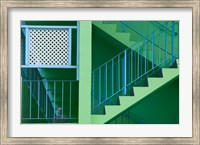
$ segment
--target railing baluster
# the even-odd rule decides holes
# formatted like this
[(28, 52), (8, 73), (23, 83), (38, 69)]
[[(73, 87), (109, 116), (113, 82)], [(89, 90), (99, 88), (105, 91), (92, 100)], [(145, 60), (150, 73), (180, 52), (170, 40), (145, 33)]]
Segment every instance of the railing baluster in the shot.
[(145, 75), (147, 71), (147, 43), (145, 39)]
[(165, 61), (167, 58), (167, 24), (166, 22), (165, 29)]
[(40, 115), (39, 111), (40, 113), (40, 81), (38, 81), (38, 119)]
[[(142, 53), (140, 55), (141, 62), (140, 60), (140, 75), (142, 75), (142, 67), (143, 69), (142, 64), (143, 66), (142, 61)], [(141, 51), (142, 52), (142, 46), (140, 49)], [(140, 52), (140, 51), (139, 50), (139, 52)], [(142, 80), (142, 77), (141, 78)]]
[(159, 44), (158, 52), (159, 50), (158, 55), (158, 64), (160, 64), (160, 47), (161, 43), (160, 38), (160, 33), (158, 38)]
[(114, 93), (114, 59), (112, 59), (112, 96)]
[(121, 86), (120, 85), (120, 55), (118, 55), (118, 89), (119, 91)]
[(33, 117), (32, 116), (32, 81), (30, 81), (30, 108), (29, 112), (30, 110), (29, 118)]
[(131, 64), (131, 75), (130, 78), (131, 76), (130, 81), (131, 83), (133, 79), (133, 51), (131, 51), (130, 66)]
[(94, 109), (95, 101), (95, 72), (92, 73), (92, 79), (93, 77), (92, 81), (93, 83), (93, 87), (92, 94), (93, 92), (92, 97), (92, 111)]
[(154, 31), (152, 34), (152, 68), (154, 72)]
[(174, 61), (174, 22), (171, 23), (173, 23), (172, 26), (172, 64)]
[(101, 102), (101, 68), (99, 68), (99, 103), (98, 104), (102, 103)]
[(134, 77), (135, 81), (135, 86), (136, 84), (137, 71), (136, 68), (137, 70), (137, 66), (136, 55), (136, 50), (134, 53), (135, 58), (134, 65), (134, 71), (135, 79)]
[(47, 119), (48, 109), (48, 103), (47, 99), (48, 95), (48, 91), (47, 93), (48, 89), (46, 92), (46, 117)]
[(72, 98), (72, 82), (70, 80), (70, 99), (69, 112), (69, 117), (71, 120), (72, 107), (71, 108)]
[(127, 59), (126, 61), (127, 54), (127, 50), (125, 50), (124, 53), (124, 94), (126, 94), (126, 82), (127, 84), (126, 80), (127, 76), (126, 77), (127, 73), (126, 75), (127, 72), (126, 68), (127, 70), (127, 65), (126, 67), (127, 63)]
[(105, 68), (106, 66), (105, 71), (105, 99), (107, 99), (107, 63), (106, 65)]
[(54, 108), (53, 106), (54, 110), (54, 117), (55, 119), (56, 112), (55, 108), (56, 110), (56, 81), (54, 81)]
[(139, 51), (140, 53), (139, 49), (140, 50), (138, 47), (138, 56), (137, 60), (138, 58), (137, 71), (137, 80), (139, 78), (140, 70), (140, 58)]
[(62, 81), (62, 120), (64, 116), (64, 114), (63, 116), (64, 108), (64, 81)]

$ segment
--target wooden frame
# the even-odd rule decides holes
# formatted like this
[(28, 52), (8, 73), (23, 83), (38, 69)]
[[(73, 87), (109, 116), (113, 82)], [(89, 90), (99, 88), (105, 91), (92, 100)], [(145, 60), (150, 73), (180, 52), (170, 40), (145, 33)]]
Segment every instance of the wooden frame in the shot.
[[(0, 100), (1, 104), (0, 115), (1, 116), (0, 123), (1, 132), (0, 136), (1, 144), (117, 144), (180, 144), (200, 144), (200, 135), (199, 133), (200, 129), (199, 122), (200, 122), (199, 117), (200, 111), (199, 113), (200, 81), (200, 45), (200, 1), (198, 0), (170, 1), (166, 0), (148, 1), (121, 0), (112, 1), (94, 0), (93, 1), (89, 0), (81, 1), (82, 0), (56, 1), (31, 1), (11, 0), (9, 1), (5, 0), (1, 0), (1, 37), (1, 47), (0, 52), (1, 56), (0, 71)], [(59, 8), (70, 7), (105, 7), (109, 8), (113, 7), (124, 8), (132, 7), (137, 8), (172, 8), (192, 8), (193, 32), (192, 30), (193, 42), (192, 46), (193, 61), (192, 59), (193, 67), (193, 93), (193, 109), (193, 137), (189, 138), (107, 138), (44, 138), (10, 138), (7, 136), (8, 120), (7, 121), (8, 113), (8, 90), (9, 92), (8, 83), (8, 26), (8, 9), (17, 7), (38, 7), (42, 8), (49, 7), (53, 8), (54, 7)]]

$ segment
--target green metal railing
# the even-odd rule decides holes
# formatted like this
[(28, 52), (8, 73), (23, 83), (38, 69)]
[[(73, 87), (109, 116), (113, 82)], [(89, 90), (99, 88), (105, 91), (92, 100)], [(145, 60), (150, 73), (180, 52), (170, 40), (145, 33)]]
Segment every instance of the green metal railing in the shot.
[[(113, 58), (96, 69), (92, 73), (92, 114), (104, 114), (104, 105), (114, 104), (118, 104), (118, 96), (123, 96), (130, 92), (130, 90), (133, 86), (138, 84), (145, 80), (148, 77), (154, 74), (158, 71), (163, 67), (168, 67), (174, 64), (177, 57), (178, 59), (178, 55), (175, 56), (174, 49), (174, 27), (175, 23), (173, 22), (171, 26), (164, 25), (166, 31), (164, 31), (157, 29), (151, 33), (144, 37), (142, 37), (142, 40), (138, 41), (134, 44)], [(165, 41), (161, 43), (161, 37), (163, 37)], [(136, 48), (135, 47), (139, 43), (144, 43), (142, 44)], [(166, 35), (170, 30), (171, 36)], [(166, 42), (170, 38), (170, 45)]]

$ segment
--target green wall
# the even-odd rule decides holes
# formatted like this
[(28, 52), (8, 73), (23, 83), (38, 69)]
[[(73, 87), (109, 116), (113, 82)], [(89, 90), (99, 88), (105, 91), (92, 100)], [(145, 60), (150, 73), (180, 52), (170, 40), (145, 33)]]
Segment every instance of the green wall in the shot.
[(79, 85), (79, 123), (82, 124), (90, 124), (91, 122), (91, 81), (92, 63), (92, 43), (91, 45), (92, 39), (92, 25), (91, 21), (79, 21), (78, 24), (79, 29), (78, 36), (79, 40), (79, 44), (78, 46), (80, 51), (79, 73), (79, 80), (80, 78)]
[[(150, 124), (178, 124), (179, 122), (179, 77), (178, 77), (173, 80), (164, 86), (163, 86), (156, 91), (151, 94), (150, 94), (138, 103), (131, 107), (128, 111), (138, 116)], [(110, 123), (116, 123), (121, 124), (122, 122), (122, 115), (118, 115), (114, 120), (107, 122)], [(139, 122), (135, 122), (134, 119), (128, 123), (132, 122), (133, 124)], [(123, 117), (125, 123), (129, 122)]]

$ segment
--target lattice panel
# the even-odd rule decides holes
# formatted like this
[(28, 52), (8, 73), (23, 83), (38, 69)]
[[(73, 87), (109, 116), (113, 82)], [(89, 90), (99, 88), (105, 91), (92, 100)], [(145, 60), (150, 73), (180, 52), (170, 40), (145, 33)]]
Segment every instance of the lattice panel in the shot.
[(69, 65), (69, 29), (30, 29), (29, 32), (30, 39), (29, 40), (30, 42), (29, 47), (30, 45), (29, 60), (29, 64), (34, 65)]

